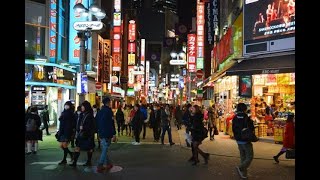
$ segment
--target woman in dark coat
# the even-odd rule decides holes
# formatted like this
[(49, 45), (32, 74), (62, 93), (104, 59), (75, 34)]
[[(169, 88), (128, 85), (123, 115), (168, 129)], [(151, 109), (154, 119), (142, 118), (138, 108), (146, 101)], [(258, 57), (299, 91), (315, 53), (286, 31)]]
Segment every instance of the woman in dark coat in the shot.
[(207, 136), (208, 131), (205, 128), (203, 122), (203, 115), (200, 110), (200, 108), (198, 105), (194, 105), (191, 111), (191, 115), (190, 117), (192, 124), (191, 129), (192, 143), (193, 163), (192, 165), (197, 165), (195, 164), (199, 163), (198, 154), (199, 152), (203, 157), (206, 165), (208, 162), (209, 157), (209, 153), (205, 153), (198, 147)]
[(72, 164), (69, 165), (75, 167), (77, 166), (77, 161), (80, 155), (80, 150), (87, 151), (87, 162), (82, 166), (90, 166), (92, 165), (91, 161), (94, 147), (95, 147), (94, 141), (95, 125), (95, 120), (93, 115), (93, 111), (91, 107), (91, 105), (88, 101), (84, 101), (81, 106), (82, 116), (81, 114), (81, 119), (77, 122), (76, 129), (76, 143), (75, 141), (76, 146), (74, 154), (74, 160)]
[(134, 107), (135, 113), (132, 119), (132, 126), (135, 138), (135, 142), (131, 143), (134, 145), (140, 145), (140, 134), (142, 129), (143, 123), (143, 115), (141, 111), (140, 110), (140, 105), (138, 104), (137, 103)]
[[(38, 140), (42, 140), (40, 128), (41, 123), (41, 119), (39, 115), (38, 114), (38, 110), (36, 106), (32, 106), (29, 113), (28, 111), (25, 117), (25, 124), (26, 130), (25, 135), (25, 139), (27, 143), (27, 152), (26, 154), (28, 155), (32, 153), (35, 154), (37, 153), (38, 145)], [(34, 149), (32, 152), (32, 145), (34, 145)]]
[(120, 130), (122, 130), (121, 133), (121, 135), (123, 135), (123, 131), (125, 119), (124, 118), (124, 114), (122, 110), (122, 108), (123, 107), (119, 106), (116, 113), (116, 118), (117, 126), (118, 136), (120, 136)]
[(67, 162), (66, 158), (69, 153), (72, 160), (73, 158), (73, 154), (68, 148), (69, 142), (71, 141), (73, 133), (74, 126), (74, 122), (75, 118), (73, 110), (71, 101), (67, 101), (64, 105), (64, 109), (59, 118), (60, 123), (59, 125), (58, 140), (60, 143), (60, 148), (63, 150), (64, 154), (62, 161), (58, 164), (61, 165), (66, 164)]

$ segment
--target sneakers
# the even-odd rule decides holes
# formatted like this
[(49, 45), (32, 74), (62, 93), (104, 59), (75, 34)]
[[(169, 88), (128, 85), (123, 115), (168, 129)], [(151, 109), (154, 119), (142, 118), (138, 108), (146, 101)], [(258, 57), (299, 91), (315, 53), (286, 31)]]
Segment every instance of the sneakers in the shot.
[(171, 145), (170, 146), (174, 145), (176, 143), (173, 142), (169, 144)]
[(133, 142), (132, 145), (141, 145), (141, 143), (139, 142)]
[(280, 163), (279, 162), (278, 157), (277, 156), (273, 156), (274, 161), (275, 159), (276, 164)]
[(238, 174), (239, 174), (241, 178), (246, 179), (247, 178), (243, 173), (237, 165), (236, 168), (238, 172)]
[(62, 161), (57, 164), (59, 165), (63, 165), (67, 164), (67, 161), (66, 160), (62, 160)]

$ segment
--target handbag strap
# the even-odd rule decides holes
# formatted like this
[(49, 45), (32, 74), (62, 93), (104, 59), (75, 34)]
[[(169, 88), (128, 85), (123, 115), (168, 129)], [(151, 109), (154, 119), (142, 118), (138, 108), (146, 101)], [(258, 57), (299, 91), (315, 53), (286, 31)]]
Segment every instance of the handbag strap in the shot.
[[(81, 120), (81, 125), (82, 127), (86, 119), (89, 114), (88, 112), (84, 117), (82, 121)], [(82, 129), (79, 131), (82, 132)], [(78, 120), (78, 122), (79, 122), (79, 121)], [(78, 127), (78, 124), (77, 125)]]

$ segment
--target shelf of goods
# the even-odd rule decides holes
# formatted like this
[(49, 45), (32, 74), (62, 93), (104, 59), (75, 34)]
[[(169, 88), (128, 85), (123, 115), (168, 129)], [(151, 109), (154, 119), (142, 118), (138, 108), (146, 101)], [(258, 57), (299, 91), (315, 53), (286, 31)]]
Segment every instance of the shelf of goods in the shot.
[(274, 121), (274, 139), (275, 143), (281, 143), (281, 144), (283, 143), (283, 139), (285, 131), (285, 118), (276, 118)]
[(258, 137), (263, 137), (267, 136), (267, 125), (264, 123), (258, 123)]

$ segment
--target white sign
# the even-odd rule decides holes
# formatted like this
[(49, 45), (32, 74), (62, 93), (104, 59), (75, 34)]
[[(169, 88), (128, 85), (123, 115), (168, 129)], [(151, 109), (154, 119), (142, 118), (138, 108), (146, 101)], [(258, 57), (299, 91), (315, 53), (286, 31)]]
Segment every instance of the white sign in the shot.
[(74, 29), (78, 31), (84, 31), (89, 29), (92, 30), (101, 30), (103, 27), (103, 23), (99, 21), (86, 21), (82, 22), (75, 22), (73, 25)]
[(121, 10), (121, 0), (115, 0), (114, 2), (114, 6), (115, 12), (120, 12)]
[(179, 78), (171, 78), (170, 81), (173, 82), (179, 82)]
[(144, 75), (144, 71), (133, 71), (132, 73), (135, 75)]
[(118, 77), (116, 76), (112, 76), (111, 79), (111, 83), (114, 84), (118, 82)]
[(170, 65), (185, 65), (186, 63), (186, 61), (184, 60), (170, 60)]

